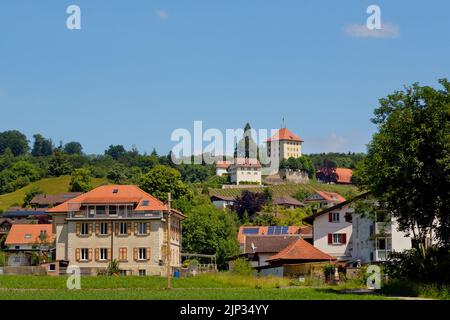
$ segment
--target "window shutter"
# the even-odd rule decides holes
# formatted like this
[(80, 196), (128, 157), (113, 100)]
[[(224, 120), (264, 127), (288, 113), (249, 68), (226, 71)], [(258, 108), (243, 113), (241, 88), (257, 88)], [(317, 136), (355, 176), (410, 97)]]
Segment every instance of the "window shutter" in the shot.
[(122, 257), (122, 259), (126, 261), (128, 259), (127, 256), (127, 248), (123, 248)]
[(130, 235), (131, 233), (131, 226), (132, 228), (131, 223), (127, 223), (127, 235)]
[(107, 253), (107, 258), (110, 262), (111, 258), (111, 253), (112, 253), (110, 248), (108, 248)]
[(91, 248), (90, 247), (89, 252), (88, 256), (89, 254), (88, 260), (91, 261), (92, 261), (93, 249)]
[(329, 222), (330, 222), (334, 221), (332, 219), (332, 212), (329, 212)]
[(134, 248), (134, 260), (137, 261), (138, 259), (138, 248)]
[(76, 226), (76, 235), (79, 236), (80, 236), (80, 230), (81, 226), (80, 223), (77, 223)]
[(75, 259), (77, 262), (80, 261), (80, 248), (77, 248), (75, 251)]
[(111, 235), (112, 231), (112, 223), (110, 223), (112, 222), (108, 223), (108, 235)]
[(99, 261), (99, 250), (97, 247), (95, 250), (95, 260), (98, 261)]
[(100, 222), (96, 222), (98, 223), (95, 223), (95, 232), (96, 236), (98, 236), (100, 232)]
[(146, 248), (146, 256), (147, 260), (150, 260), (151, 254), (151, 248)]
[(136, 222), (134, 224), (134, 234), (137, 235), (138, 233), (138, 228), (139, 224), (140, 223)]
[(332, 244), (333, 236), (332, 234), (328, 234), (328, 244)]
[(146, 232), (148, 236), (149, 235), (151, 231), (151, 222), (147, 222)]
[(119, 235), (119, 229), (120, 223), (117, 223), (116, 221), (115, 228), (115, 232), (116, 236)]
[(90, 237), (92, 234), (93, 225), (94, 224), (90, 223), (88, 225), (88, 231)]
[(345, 244), (347, 243), (346, 234), (344, 234), (346, 233), (342, 234), (342, 243)]

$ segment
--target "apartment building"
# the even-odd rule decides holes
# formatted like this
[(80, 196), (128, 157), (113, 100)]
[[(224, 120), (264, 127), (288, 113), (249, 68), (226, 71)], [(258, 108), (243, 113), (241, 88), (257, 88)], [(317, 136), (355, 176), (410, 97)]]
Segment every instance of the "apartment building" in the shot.
[[(122, 274), (127, 275), (162, 275), (166, 269), (167, 256), (166, 252), (167, 244), (167, 224), (169, 212), (167, 205), (136, 186), (130, 185), (109, 185), (100, 187), (47, 210), (53, 217), (53, 232), (55, 236), (56, 248), (56, 259), (60, 261), (66, 261), (71, 265), (78, 265), (85, 273), (94, 274), (106, 269), (110, 261), (117, 260)], [(172, 267), (180, 267), (181, 241), (181, 221), (185, 218), (182, 213), (172, 209), (170, 213), (170, 248), (171, 258), (170, 263)]]

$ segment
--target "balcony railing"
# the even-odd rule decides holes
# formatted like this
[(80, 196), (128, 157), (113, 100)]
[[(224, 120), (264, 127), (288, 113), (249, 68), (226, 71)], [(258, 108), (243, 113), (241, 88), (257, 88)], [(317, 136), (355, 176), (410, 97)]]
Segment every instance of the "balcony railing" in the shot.
[(391, 250), (375, 250), (375, 260), (376, 262), (387, 261), (391, 252)]
[(110, 219), (143, 218), (162, 218), (162, 212), (157, 211), (155, 212), (151, 212), (143, 213), (145, 212), (127, 211), (111, 215), (107, 213), (103, 214), (89, 214), (87, 210), (80, 211), (73, 211), (68, 213), (68, 218), (73, 219)]

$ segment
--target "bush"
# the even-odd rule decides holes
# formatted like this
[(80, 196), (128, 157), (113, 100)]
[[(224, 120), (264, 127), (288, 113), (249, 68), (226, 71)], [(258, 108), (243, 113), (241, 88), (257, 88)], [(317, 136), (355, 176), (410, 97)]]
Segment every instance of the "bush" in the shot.
[(254, 271), (247, 260), (242, 258), (239, 258), (235, 260), (235, 262), (233, 272), (233, 273), (244, 276), (249, 276), (253, 274), (255, 272)]
[(384, 294), (394, 296), (399, 296), (418, 297), (438, 299), (450, 299), (450, 286), (441, 285), (433, 284), (421, 284), (416, 282), (404, 280), (391, 280), (382, 285), (381, 292)]

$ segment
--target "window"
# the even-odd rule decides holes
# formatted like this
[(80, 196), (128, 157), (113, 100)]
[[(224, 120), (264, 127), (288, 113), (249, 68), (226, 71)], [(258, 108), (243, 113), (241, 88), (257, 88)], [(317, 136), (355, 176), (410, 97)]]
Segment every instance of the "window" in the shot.
[(89, 250), (86, 248), (82, 248), (81, 251), (81, 260), (84, 261), (88, 261), (89, 259)]
[(139, 233), (140, 235), (144, 235), (147, 234), (147, 223), (139, 223)]
[(147, 249), (145, 248), (139, 248), (139, 254), (138, 259), (141, 260), (147, 260)]
[(83, 236), (85, 236), (89, 235), (89, 224), (87, 223), (82, 223), (81, 226), (80, 230), (80, 234)]
[(333, 244), (341, 244), (342, 242), (342, 234), (333, 234)]
[(332, 215), (332, 222), (338, 222), (340, 221), (340, 217), (339, 212), (333, 212)]
[(126, 276), (127, 275), (127, 271), (125, 270), (119, 270), (119, 275), (122, 276)]
[(56, 271), (56, 264), (49, 264), (48, 269), (48, 271)]
[(100, 260), (103, 261), (104, 261), (108, 260), (108, 249), (104, 248), (101, 248), (100, 251)]
[(123, 248), (119, 248), (119, 260), (122, 261), (127, 261), (127, 248), (125, 247), (121, 247)]
[(119, 234), (122, 235), (127, 235), (127, 223), (120, 223), (119, 228)]
[(31, 237), (31, 234), (25, 234), (25, 239), (31, 239), (32, 235)]
[(121, 205), (120, 207), (119, 205), (119, 214), (120, 216), (124, 216), (125, 214), (125, 206)]
[(95, 214), (95, 207), (91, 206), (90, 206), (88, 210), (90, 216), (94, 216)]
[(146, 270), (144, 269), (140, 269), (139, 272), (139, 276), (146, 276)]
[(96, 206), (96, 214), (99, 215), (105, 215), (106, 213), (106, 206)]
[(108, 233), (108, 223), (101, 223), (100, 226), (100, 235), (107, 235)]
[(109, 206), (109, 215), (117, 215), (117, 206)]

